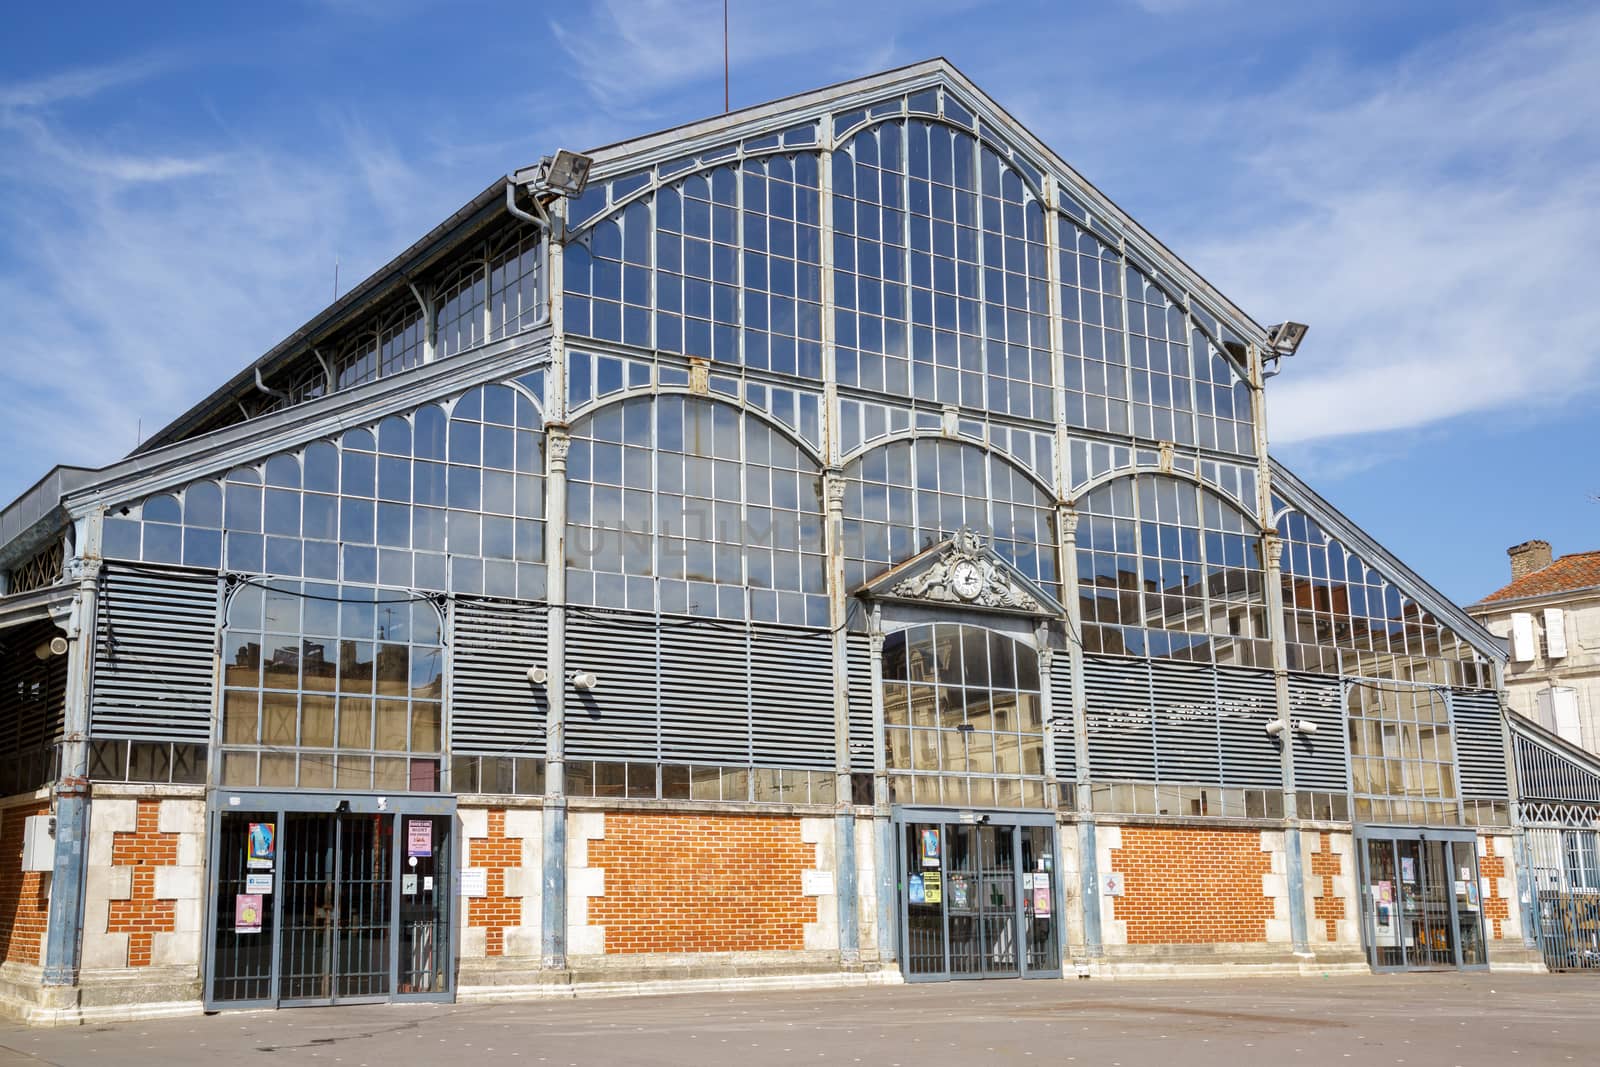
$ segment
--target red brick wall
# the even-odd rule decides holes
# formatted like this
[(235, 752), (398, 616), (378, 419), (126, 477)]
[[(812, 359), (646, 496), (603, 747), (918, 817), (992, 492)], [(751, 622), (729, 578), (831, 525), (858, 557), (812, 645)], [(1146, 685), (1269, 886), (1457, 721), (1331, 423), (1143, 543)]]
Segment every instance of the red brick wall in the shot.
[(1483, 902), (1483, 914), (1492, 924), (1491, 937), (1498, 940), (1503, 938), (1502, 925), (1510, 916), (1510, 901), (1499, 895), (1500, 879), (1508, 876), (1506, 858), (1497, 853), (1497, 848), (1509, 848), (1509, 845), (1502, 845), (1496, 837), (1486, 835), (1483, 839), (1486, 854), (1479, 857), (1479, 873), (1489, 879), (1489, 895)]
[(1260, 831), (1204, 830), (1122, 827), (1120, 848), (1111, 850), (1111, 868), (1124, 874), (1124, 896), (1113, 899), (1115, 919), (1126, 920), (1128, 944), (1217, 943), (1265, 942), (1267, 920), (1274, 916), (1274, 903), (1263, 894), (1262, 875), (1271, 871), (1271, 855), (1262, 851)]
[(804, 924), (816, 921), (816, 898), (802, 895), (802, 871), (815, 866), (815, 846), (801, 841), (801, 820), (787, 817), (607, 812), (603, 839), (588, 842), (588, 866), (604, 869), (604, 895), (589, 899), (588, 922), (605, 927), (606, 953), (706, 952), (804, 949)]
[(156, 800), (138, 800), (137, 805), (136, 827), (133, 833), (119, 832), (113, 835), (112, 866), (133, 866), (130, 899), (109, 901), (107, 932), (129, 934), (128, 967), (148, 966), (151, 962), (155, 934), (175, 930), (175, 901), (155, 898), (155, 875), (157, 867), (177, 865), (179, 834), (159, 832), (160, 801)]
[(486, 896), (468, 899), (468, 926), (485, 929), (486, 956), (500, 956), (504, 954), (504, 932), (506, 928), (521, 926), (522, 901), (520, 897), (507, 897), (505, 893), (505, 870), (521, 866), (522, 839), (505, 837), (505, 810), (492, 808), (487, 815), (487, 838), (470, 838), (468, 866), (486, 868)]
[(0, 962), (14, 962), (36, 965), (40, 963), (48, 915), (48, 883), (43, 873), (21, 871), (26, 817), (50, 813), (48, 801), (5, 809), (0, 824)]
[(1322, 895), (1315, 899), (1315, 918), (1324, 921), (1329, 942), (1337, 942), (1337, 920), (1346, 918), (1346, 903), (1343, 897), (1336, 895), (1334, 879), (1342, 873), (1342, 856), (1332, 851), (1331, 835), (1325, 832), (1320, 835), (1320, 850), (1310, 855), (1310, 876), (1322, 878)]

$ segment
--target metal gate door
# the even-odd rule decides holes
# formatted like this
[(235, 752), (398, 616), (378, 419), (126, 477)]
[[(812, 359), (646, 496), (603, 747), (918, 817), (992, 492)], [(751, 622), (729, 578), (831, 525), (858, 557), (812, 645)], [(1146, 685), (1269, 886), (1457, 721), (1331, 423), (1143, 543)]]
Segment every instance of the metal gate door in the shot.
[(1486, 967), (1485, 946), (1474, 837), (1473, 832), (1362, 827), (1358, 834), (1363, 908), (1363, 923), (1370, 963), (1375, 971)]
[(1578, 827), (1532, 827), (1526, 830), (1531, 871), (1538, 902), (1536, 910), (1540, 944), (1545, 963), (1550, 970), (1600, 972), (1600, 835), (1594, 828)]
[(1050, 977), (1061, 975), (1052, 819), (1013, 814), (960, 817), (957, 812), (929, 812), (908, 811), (901, 815), (900, 897), (902, 906), (902, 957), (905, 977), (910, 981), (1010, 977)]
[(282, 835), (283, 870), (281, 923), (280, 1004), (301, 1005), (380, 1000), (389, 995), (393, 832), (394, 816), (385, 814), (335, 815), (316, 813), (289, 813)]
[(207, 1008), (294, 1006), (406, 999), (449, 1000), (453, 959), (450, 925), (453, 818), (450, 798), (279, 795), (229, 795), (227, 807), (213, 812), (212, 857), (213, 878), (209, 912), (206, 1000)]

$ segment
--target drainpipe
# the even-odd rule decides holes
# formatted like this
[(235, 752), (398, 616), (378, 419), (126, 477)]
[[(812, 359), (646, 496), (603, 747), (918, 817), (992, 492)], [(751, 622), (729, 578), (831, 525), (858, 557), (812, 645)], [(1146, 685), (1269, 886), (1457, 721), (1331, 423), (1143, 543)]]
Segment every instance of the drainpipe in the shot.
[(49, 888), (49, 905), (41, 982), (44, 987), (69, 987), (77, 985), (81, 956), (81, 924), (87, 855), (89, 784), (87, 775), (89, 715), (97, 607), (97, 585), (101, 563), (100, 554), (102, 512), (97, 511), (85, 518), (76, 566), (78, 587), (69, 628), (69, 663), (60, 754), (60, 773), (53, 790), (56, 831), (55, 861)]

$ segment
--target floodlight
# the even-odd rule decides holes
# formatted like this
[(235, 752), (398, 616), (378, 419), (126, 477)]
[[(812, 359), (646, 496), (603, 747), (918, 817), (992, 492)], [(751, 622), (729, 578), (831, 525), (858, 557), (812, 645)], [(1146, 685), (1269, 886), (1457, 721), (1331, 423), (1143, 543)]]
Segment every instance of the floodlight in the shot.
[(1294, 724), (1295, 731), (1305, 734), (1309, 734), (1317, 732), (1319, 727), (1316, 722), (1308, 720), (1297, 720)]
[(1306, 324), (1290, 321), (1269, 327), (1267, 341), (1274, 354), (1283, 357), (1293, 356), (1303, 340), (1309, 328)]
[(580, 672), (573, 673), (571, 680), (573, 687), (581, 691), (592, 691), (598, 686), (598, 677), (593, 672)]
[(551, 190), (570, 196), (578, 196), (584, 191), (593, 162), (591, 158), (563, 148), (542, 162), (542, 183)]
[(1267, 734), (1275, 737), (1280, 735), (1286, 730), (1287, 725), (1283, 719), (1275, 719), (1265, 724), (1264, 728)]
[(541, 686), (547, 684), (548, 678), (548, 671), (542, 667), (535, 666), (530, 668), (527, 672), (527, 677), (531, 684)]

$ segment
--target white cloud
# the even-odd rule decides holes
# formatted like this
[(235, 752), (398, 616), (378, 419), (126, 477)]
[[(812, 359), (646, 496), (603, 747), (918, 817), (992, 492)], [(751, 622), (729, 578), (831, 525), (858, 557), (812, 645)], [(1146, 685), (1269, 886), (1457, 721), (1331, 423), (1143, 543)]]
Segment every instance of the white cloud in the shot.
[(198, 137), (206, 151), (150, 137), (143, 128), (106, 127), (63, 105), (121, 86), (151, 67), (132, 64), (115, 77), (91, 71), (0, 91), (0, 159), (0, 315), (8, 324), (0, 387), (9, 407), (0, 437), (0, 496), (7, 500), (54, 462), (97, 465), (111, 461), (216, 387), (329, 301), (335, 257), (342, 258), (345, 289), (455, 208), (436, 185), (425, 187), (410, 160), (354, 121), (329, 119), (313, 151), (303, 143), (286, 149), (209, 129)]
[(1593, 56), (1600, 47), (1600, 14), (1580, 13), (1519, 20), (1441, 41), (1390, 70), (1372, 74), (1331, 64), (1262, 99), (1237, 101), (1231, 111), (1233, 135), (1254, 147), (1229, 187), (1241, 210), (1185, 249), (1218, 286), (1265, 322), (1294, 317), (1314, 325), (1302, 352), (1270, 386), (1273, 440), (1291, 442), (1421, 426), (1462, 415), (1565, 402), (1595, 387), (1600, 376), (1600, 304), (1583, 292), (1600, 267), (1600, 93), (1595, 92)]

